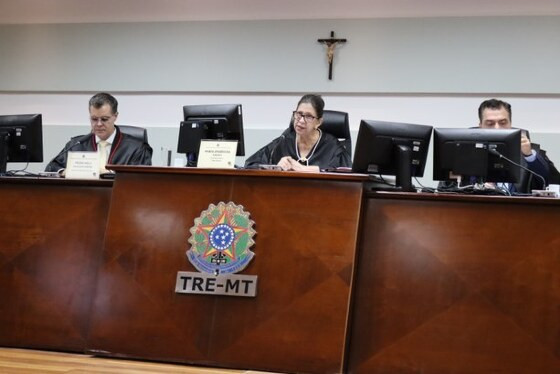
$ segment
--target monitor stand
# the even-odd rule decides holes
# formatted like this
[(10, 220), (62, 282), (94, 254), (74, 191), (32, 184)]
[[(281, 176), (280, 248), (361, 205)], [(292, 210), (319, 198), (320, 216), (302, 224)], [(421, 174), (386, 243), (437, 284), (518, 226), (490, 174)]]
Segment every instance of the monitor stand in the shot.
[(4, 175), (6, 173), (7, 169), (8, 146), (9, 132), (4, 131), (0, 131), (0, 175)]
[(412, 175), (411, 171), (412, 159), (412, 151), (409, 146), (401, 145), (397, 145), (394, 150), (397, 162), (396, 185), (400, 187), (401, 191), (406, 192), (416, 192), (416, 191), (412, 183)]
[(416, 188), (412, 183), (412, 174), (411, 170), (412, 156), (412, 152), (409, 146), (401, 145), (396, 145), (394, 148), (394, 155), (397, 162), (397, 169), (395, 183), (394, 185), (389, 184), (388, 182), (380, 178), (370, 175), (370, 181), (366, 183), (368, 190), (375, 191), (411, 192), (416, 192)]

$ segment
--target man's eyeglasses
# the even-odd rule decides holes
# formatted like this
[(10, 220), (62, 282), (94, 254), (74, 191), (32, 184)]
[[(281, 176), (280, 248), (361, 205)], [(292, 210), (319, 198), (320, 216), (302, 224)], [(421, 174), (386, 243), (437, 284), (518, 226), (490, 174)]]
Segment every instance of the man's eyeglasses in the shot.
[(303, 118), (305, 123), (311, 122), (316, 119), (319, 118), (309, 114), (305, 114), (301, 112), (295, 111), (293, 113), (293, 117), (296, 122), (302, 119)]
[(99, 121), (104, 124), (107, 124), (110, 119), (113, 117), (111, 116), (107, 117), (90, 117), (90, 122), (93, 124), (97, 124)]

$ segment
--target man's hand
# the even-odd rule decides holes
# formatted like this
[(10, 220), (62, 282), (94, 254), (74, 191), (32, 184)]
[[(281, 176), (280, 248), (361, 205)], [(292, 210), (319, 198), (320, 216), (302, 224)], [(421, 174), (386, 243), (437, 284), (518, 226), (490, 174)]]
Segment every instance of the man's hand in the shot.
[(531, 143), (525, 132), (522, 132), (521, 135), (521, 151), (524, 156), (530, 156), (532, 153), (532, 148)]

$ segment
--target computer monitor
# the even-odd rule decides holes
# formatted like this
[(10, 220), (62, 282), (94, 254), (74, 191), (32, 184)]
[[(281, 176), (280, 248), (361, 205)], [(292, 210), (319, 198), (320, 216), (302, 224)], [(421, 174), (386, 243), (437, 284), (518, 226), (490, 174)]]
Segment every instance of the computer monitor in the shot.
[(496, 151), (519, 165), (521, 154), (520, 150), (521, 138), (521, 129), (492, 129), (470, 128), (435, 128), (434, 133), (434, 159), (433, 176), (434, 180), (444, 181), (455, 180), (457, 176), (468, 177), (467, 184), (471, 184), (471, 178), (480, 183), (487, 182), (506, 182), (515, 183), (519, 181), (520, 173), (520, 168), (497, 155)]
[(368, 120), (362, 120), (360, 124), (352, 168), (354, 172), (381, 175), (391, 175), (396, 177), (396, 188), (403, 191), (415, 191), (410, 178), (423, 176), (432, 129), (432, 126), (403, 123)]
[(42, 114), (25, 114), (23, 115), (4, 115), (0, 116), (0, 174), (6, 174), (7, 162), (43, 162), (42, 125)]
[(187, 153), (188, 165), (195, 167), (200, 145), (200, 141), (204, 139), (217, 140), (238, 140), (236, 156), (245, 156), (244, 147), (243, 125), (242, 114), (242, 106), (239, 104), (213, 104), (211, 105), (188, 105), (183, 107), (184, 120), (180, 125), (177, 153)]

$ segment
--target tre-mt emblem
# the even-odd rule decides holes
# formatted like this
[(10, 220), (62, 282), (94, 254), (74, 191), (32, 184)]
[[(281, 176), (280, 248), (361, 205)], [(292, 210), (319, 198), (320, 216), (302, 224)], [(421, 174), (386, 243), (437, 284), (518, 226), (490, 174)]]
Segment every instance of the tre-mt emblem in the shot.
[(232, 274), (242, 271), (252, 259), (255, 253), (250, 250), (254, 243), (253, 237), (257, 232), (253, 229), (254, 223), (249, 217), (249, 213), (244, 211), (244, 207), (231, 202), (225, 203), (221, 201), (218, 205), (210, 204), (207, 210), (203, 211), (200, 216), (194, 220), (194, 226), (190, 228), (191, 237), (187, 240), (191, 245), (187, 253), (188, 259), (198, 271), (215, 275)]

